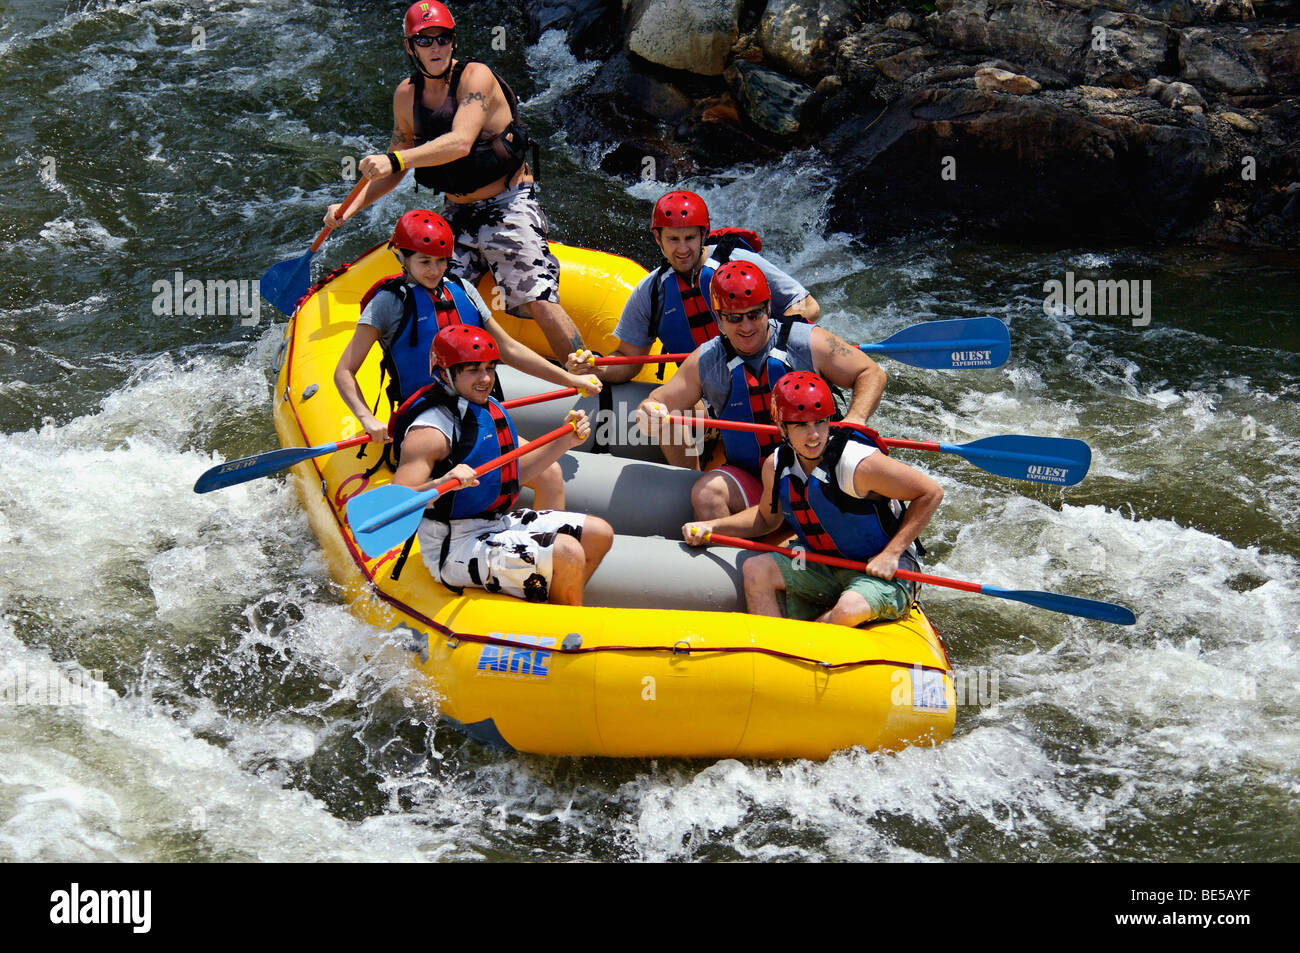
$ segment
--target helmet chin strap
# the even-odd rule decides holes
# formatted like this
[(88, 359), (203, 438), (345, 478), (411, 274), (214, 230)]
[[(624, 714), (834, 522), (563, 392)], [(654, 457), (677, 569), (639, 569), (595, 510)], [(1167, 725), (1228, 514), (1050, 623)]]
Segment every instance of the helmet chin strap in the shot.
[(431, 366), (431, 376), (442, 388), (446, 392), (453, 397), (460, 398), (451, 379), (451, 369), (445, 369), (435, 364)]
[(403, 253), (405, 249), (393, 247), (392, 251), (398, 259), (401, 267), (402, 277), (414, 283), (419, 284), (419, 283), (408, 267), (409, 256)]

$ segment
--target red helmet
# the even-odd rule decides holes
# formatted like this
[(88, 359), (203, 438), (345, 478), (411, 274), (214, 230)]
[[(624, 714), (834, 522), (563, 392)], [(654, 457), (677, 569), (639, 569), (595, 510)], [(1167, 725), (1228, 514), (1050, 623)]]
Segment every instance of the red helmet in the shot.
[(819, 375), (805, 371), (795, 371), (783, 375), (774, 386), (772, 392), (773, 413), (783, 423), (817, 421), (832, 416), (836, 408), (829, 386)]
[(476, 362), (499, 362), (501, 358), (495, 340), (486, 330), (471, 325), (455, 324), (442, 328), (435, 336), (432, 347), (434, 365), (448, 370), (458, 364)]
[(407, 9), (404, 19), (404, 35), (410, 37), (428, 28), (443, 28), (449, 30), (455, 30), (455, 21), (449, 9), (441, 3), (434, 0), (422, 0), (413, 4)]
[(709, 213), (705, 203), (701, 197), (692, 192), (679, 190), (666, 193), (655, 204), (652, 216), (652, 228), (697, 226), (707, 230), (709, 226)]
[(389, 247), (415, 252), (420, 252), (439, 258), (451, 258), (454, 250), (454, 236), (448, 223), (439, 215), (428, 210), (419, 209), (406, 212), (397, 222)]
[(714, 311), (746, 311), (771, 300), (770, 291), (765, 276), (759, 267), (751, 262), (737, 260), (728, 262), (715, 272), (710, 283), (711, 297)]

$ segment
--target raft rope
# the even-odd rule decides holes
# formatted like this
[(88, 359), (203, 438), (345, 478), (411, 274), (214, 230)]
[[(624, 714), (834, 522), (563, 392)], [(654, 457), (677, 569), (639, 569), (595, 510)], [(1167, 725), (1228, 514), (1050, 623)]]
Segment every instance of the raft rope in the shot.
[(712, 653), (752, 653), (806, 663), (828, 671), (843, 668), (880, 665), (939, 672), (950, 676), (954, 674), (944, 648), (946, 666), (902, 662), (889, 659), (863, 659), (841, 662), (831, 662), (760, 646), (697, 646), (683, 640), (671, 645), (654, 646), (634, 645), (605, 645), (584, 647), (579, 644), (540, 647), (537, 643), (519, 642), (497, 636), (457, 632), (388, 597), (388, 599), (445, 637), (450, 647), (455, 648), (462, 642), (513, 648), (532, 652), (543, 651), (566, 655), (577, 655), (609, 651), (670, 653), (676, 655), (686, 655)]
[(540, 650), (562, 654), (579, 654), (609, 651), (632, 652), (667, 652), (676, 655), (685, 655), (709, 653), (755, 653), (814, 665), (826, 670), (873, 665), (885, 665), (934, 671), (952, 675), (951, 669), (940, 666), (917, 663), (908, 663), (887, 659), (864, 659), (842, 662), (830, 662), (759, 646), (704, 647), (692, 645), (684, 640), (668, 646), (607, 645), (583, 647), (546, 646), (517, 642), (493, 636), (448, 632), (448, 643), (454, 648), (460, 642), (496, 645), (536, 652)]

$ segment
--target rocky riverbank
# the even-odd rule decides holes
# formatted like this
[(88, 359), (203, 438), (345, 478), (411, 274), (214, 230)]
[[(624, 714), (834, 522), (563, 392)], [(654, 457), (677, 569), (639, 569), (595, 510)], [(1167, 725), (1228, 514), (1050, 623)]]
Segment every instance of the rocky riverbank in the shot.
[(743, 162), (770, 162), (791, 148), (815, 147), (825, 154), (837, 175), (831, 227), (872, 239), (943, 225), (1036, 239), (1179, 240), (1300, 249), (1300, 9), (1297, 4), (1240, 0), (1109, 0), (1101, 5), (1062, 0), (948, 0), (910, 5), (829, 0), (525, 0), (530, 30), (565, 29), (576, 52), (605, 61), (584, 90), (556, 106), (571, 141), (609, 144), (602, 166), (614, 175), (670, 180)]

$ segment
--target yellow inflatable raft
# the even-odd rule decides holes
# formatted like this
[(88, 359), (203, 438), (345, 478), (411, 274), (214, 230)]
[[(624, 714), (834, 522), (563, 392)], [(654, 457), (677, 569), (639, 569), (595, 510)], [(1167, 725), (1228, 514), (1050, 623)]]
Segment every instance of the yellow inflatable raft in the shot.
[[(416, 662), (440, 696), (440, 712), (478, 740), (537, 754), (630, 757), (823, 758), (851, 745), (881, 750), (942, 741), (952, 733), (956, 703), (951, 669), (942, 641), (918, 605), (905, 620), (855, 629), (712, 610), (741, 607), (736, 550), (692, 551), (673, 541), (681, 515), (669, 512), (662, 539), (621, 538), (588, 587), (588, 602), (603, 592), (604, 604), (575, 608), (533, 604), (473, 589), (457, 597), (432, 580), (420, 559), (418, 540), (404, 563), (397, 549), (375, 559), (365, 558), (348, 528), (344, 504), (354, 495), (390, 481), (388, 470), (363, 475), (379, 456), (369, 445), (364, 456), (347, 450), (299, 464), (292, 471), (303, 503), (335, 578), (344, 586), (357, 614), (385, 630), (403, 627)], [(392, 254), (382, 244), (324, 280), (299, 304), (278, 357), (274, 410), (277, 433), (285, 447), (312, 446), (359, 432), (331, 381), (338, 358), (353, 333), (360, 299), (376, 280), (397, 270)], [(561, 264), (561, 301), (597, 351), (614, 348), (612, 332), (628, 293), (646, 271), (628, 259), (552, 243)], [(698, 568), (721, 575), (724, 593), (692, 608), (658, 608), (689, 601), (688, 586), (671, 580), (707, 577)], [(519, 338), (545, 353), (545, 340), (529, 322), (496, 314)], [(371, 400), (379, 392), (378, 348), (357, 376)], [(597, 471), (567, 458), (597, 456), (571, 453), (565, 460), (566, 480)], [(601, 514), (620, 530), (619, 512)], [(654, 587), (660, 577), (666, 581), (661, 602)], [(618, 570), (615, 550), (623, 552), (624, 568)], [(658, 487), (674, 483), (651, 475)], [(628, 460), (627, 467), (657, 466)]]

